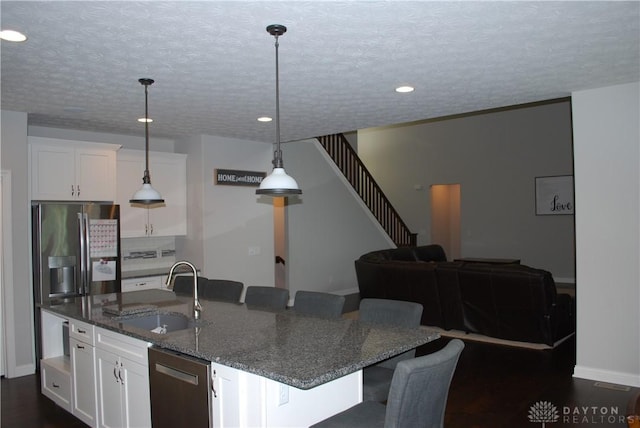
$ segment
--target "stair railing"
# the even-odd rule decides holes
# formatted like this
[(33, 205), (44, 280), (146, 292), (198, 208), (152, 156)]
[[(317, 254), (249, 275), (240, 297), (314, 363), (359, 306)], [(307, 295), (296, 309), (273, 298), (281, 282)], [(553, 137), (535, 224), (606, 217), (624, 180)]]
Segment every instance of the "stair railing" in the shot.
[(347, 180), (392, 240), (398, 247), (405, 246), (415, 246), (417, 241), (417, 234), (411, 232), (373, 177), (343, 134), (334, 134), (325, 136), (317, 137), (319, 141), (341, 171)]

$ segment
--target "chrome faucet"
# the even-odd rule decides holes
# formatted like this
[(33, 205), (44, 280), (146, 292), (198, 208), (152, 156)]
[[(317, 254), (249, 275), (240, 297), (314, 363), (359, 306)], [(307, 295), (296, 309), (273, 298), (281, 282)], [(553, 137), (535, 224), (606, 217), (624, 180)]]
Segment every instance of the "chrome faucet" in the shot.
[(187, 265), (191, 270), (193, 274), (193, 291), (194, 313), (194, 319), (196, 320), (200, 319), (200, 315), (202, 311), (202, 307), (199, 301), (198, 296), (198, 277), (197, 270), (194, 265), (186, 261), (178, 261), (171, 267), (167, 278), (166, 285), (169, 286), (171, 282), (175, 268), (181, 265)]

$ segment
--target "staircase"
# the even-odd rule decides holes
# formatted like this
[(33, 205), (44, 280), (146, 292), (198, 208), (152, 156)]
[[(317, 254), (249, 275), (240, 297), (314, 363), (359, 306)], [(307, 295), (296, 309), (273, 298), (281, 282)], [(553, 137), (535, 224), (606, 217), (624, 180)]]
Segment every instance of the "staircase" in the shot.
[(398, 247), (405, 246), (415, 246), (417, 242), (417, 234), (411, 232), (360, 159), (342, 133), (324, 136), (316, 137), (365, 204), (392, 240)]

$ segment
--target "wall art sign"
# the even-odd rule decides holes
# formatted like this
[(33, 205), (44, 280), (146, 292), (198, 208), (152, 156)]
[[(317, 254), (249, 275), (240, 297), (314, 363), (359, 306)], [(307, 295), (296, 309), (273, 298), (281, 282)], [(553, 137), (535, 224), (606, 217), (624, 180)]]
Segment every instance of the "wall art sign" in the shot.
[(574, 189), (573, 176), (569, 175), (563, 176), (548, 176), (535, 178), (535, 189), (536, 215), (574, 215)]
[(214, 182), (218, 185), (224, 185), (247, 186), (258, 187), (263, 179), (266, 177), (266, 173), (258, 171), (249, 171), (226, 169), (215, 169), (214, 174)]

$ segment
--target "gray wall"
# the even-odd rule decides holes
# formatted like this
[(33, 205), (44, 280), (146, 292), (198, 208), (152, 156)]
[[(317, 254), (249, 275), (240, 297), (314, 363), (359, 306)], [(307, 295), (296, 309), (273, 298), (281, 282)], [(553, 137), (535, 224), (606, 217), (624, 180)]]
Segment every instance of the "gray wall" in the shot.
[(30, 237), (30, 206), (28, 198), (28, 186), (27, 113), (1, 111), (1, 169), (11, 171), (12, 186), (11, 191), (13, 248), (7, 250), (12, 252), (12, 282), (3, 280), (4, 308), (6, 319), (7, 339), (7, 376), (14, 377), (32, 373), (35, 369), (33, 334), (33, 306), (30, 269), (30, 241), (25, 237)]
[[(263, 143), (220, 137), (201, 136), (176, 142), (176, 150), (188, 154), (187, 167), (188, 192), (187, 199), (189, 224), (187, 238), (176, 238), (177, 256), (193, 260), (206, 277), (237, 280), (249, 285), (274, 286), (274, 243), (272, 198), (255, 196), (255, 187), (220, 185), (214, 184), (214, 172), (216, 168), (271, 172), (272, 145)], [(259, 254), (249, 255), (249, 248), (259, 248)]]
[(560, 102), (398, 126), (361, 130), (358, 134), (358, 152), (363, 161), (413, 232), (419, 233), (419, 244), (430, 243), (430, 206), (429, 189), (431, 185), (460, 183), (461, 187), (461, 256), (519, 258), (525, 264), (551, 271), (557, 281), (574, 281), (574, 216), (535, 216), (534, 177), (573, 174), (571, 122), (571, 106), (569, 101)]
[(573, 111), (575, 148), (576, 192), (577, 272), (577, 350), (575, 376), (615, 383), (640, 386), (640, 140), (640, 84), (636, 83), (576, 92), (573, 96)]
[(389, 248), (393, 245), (350, 187), (316, 139), (286, 144), (283, 148), (283, 156), (287, 173), (296, 179), (303, 192), (299, 198), (289, 198), (288, 213), (289, 235), (289, 285), (291, 296), (298, 290), (328, 291), (343, 294), (358, 291), (354, 265), (354, 260), (366, 252), (382, 248)]

